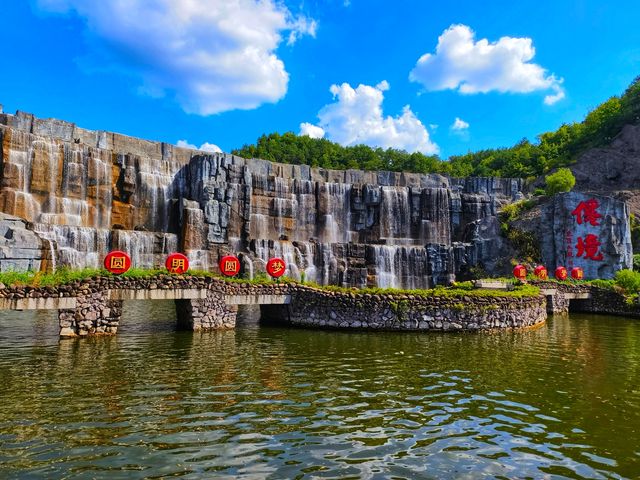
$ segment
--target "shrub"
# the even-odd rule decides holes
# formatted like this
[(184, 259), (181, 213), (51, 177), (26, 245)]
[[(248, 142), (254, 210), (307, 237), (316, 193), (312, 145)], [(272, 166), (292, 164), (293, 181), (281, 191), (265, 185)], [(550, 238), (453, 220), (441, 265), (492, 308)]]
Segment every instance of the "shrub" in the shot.
[(623, 288), (628, 294), (632, 294), (636, 293), (640, 291), (640, 272), (636, 272), (631, 270), (619, 270), (615, 276), (616, 284)]
[(559, 168), (556, 172), (545, 177), (546, 185), (546, 191), (547, 195), (552, 195), (564, 192), (568, 192), (575, 186), (575, 178), (571, 171), (567, 168)]

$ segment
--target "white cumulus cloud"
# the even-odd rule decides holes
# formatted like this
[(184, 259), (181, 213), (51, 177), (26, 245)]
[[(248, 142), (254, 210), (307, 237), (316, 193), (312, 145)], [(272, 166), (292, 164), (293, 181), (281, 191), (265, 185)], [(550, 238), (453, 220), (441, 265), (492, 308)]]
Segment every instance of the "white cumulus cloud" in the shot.
[(416, 116), (408, 105), (403, 108), (401, 115), (395, 117), (383, 115), (382, 103), (384, 99), (384, 92), (390, 88), (388, 82), (383, 81), (375, 86), (359, 84), (354, 90), (349, 83), (331, 85), (330, 90), (336, 101), (323, 107), (318, 114), (318, 125), (304, 123), (300, 124), (301, 134), (325, 133), (328, 139), (346, 146), (360, 144), (364, 144), (375, 147), (403, 149), (413, 153), (417, 151), (427, 154), (438, 154), (439, 147), (431, 141), (428, 130)]
[(111, 68), (120, 68), (141, 78), (141, 91), (153, 96), (173, 95), (186, 112), (207, 115), (235, 109), (253, 109), (264, 103), (277, 102), (286, 94), (289, 77), (283, 62), (275, 53), (285, 34), (290, 45), (303, 35), (315, 36), (317, 22), (304, 16), (294, 16), (284, 3), (277, 0), (126, 0), (38, 0), (38, 6), (45, 11), (65, 14), (74, 13), (83, 19), (95, 54), (94, 63)]
[(200, 147), (190, 143), (186, 140), (179, 140), (176, 144), (178, 147), (215, 153), (221, 153), (222, 151), (217, 145), (207, 142), (203, 143)]
[(305, 122), (300, 124), (300, 131), (299, 135), (302, 136), (306, 135), (312, 138), (324, 138), (325, 132), (323, 128), (317, 126), (307, 122)]
[(469, 123), (463, 120), (458, 117), (456, 117), (454, 122), (451, 127), (452, 130), (456, 131), (467, 130), (469, 127)]
[(492, 91), (520, 93), (528, 93), (536, 91), (550, 91), (554, 93), (545, 96), (544, 103), (550, 105), (564, 98), (565, 94), (561, 85), (563, 81), (539, 65), (531, 62), (535, 54), (531, 38), (502, 37), (493, 43), (486, 39), (475, 40), (475, 32), (467, 25), (452, 25), (440, 35), (435, 53), (426, 53), (419, 58), (409, 77), (412, 81), (420, 83), (428, 90), (440, 90), (451, 89), (466, 94), (484, 93)]

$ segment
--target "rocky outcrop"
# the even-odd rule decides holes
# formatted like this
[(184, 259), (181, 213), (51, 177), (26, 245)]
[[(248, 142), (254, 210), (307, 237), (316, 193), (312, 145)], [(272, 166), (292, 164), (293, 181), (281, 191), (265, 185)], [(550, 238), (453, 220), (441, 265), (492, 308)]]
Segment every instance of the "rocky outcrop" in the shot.
[(339, 171), (281, 164), (223, 154), (208, 154), (102, 131), (89, 131), (59, 120), (42, 120), (20, 111), (16, 115), (0, 114), (1, 170), (0, 211), (25, 219), (49, 252), (50, 261), (37, 263), (46, 255), (38, 252), (31, 265), (20, 264), (20, 268), (97, 267), (108, 250), (117, 248), (131, 252), (135, 266), (148, 267), (161, 265), (166, 254), (182, 248), (189, 256), (194, 268), (216, 270), (218, 257), (224, 253), (240, 254), (245, 274), (252, 275), (263, 270), (267, 258), (281, 255), (288, 264), (287, 275), (329, 285), (422, 288), (449, 282), (478, 264), (496, 270), (499, 253), (503, 251), (496, 215), (501, 206), (521, 197), (521, 180), (486, 178), (452, 179), (443, 176), (388, 172)]
[(629, 205), (631, 213), (640, 218), (640, 125), (626, 125), (617, 136), (613, 138), (610, 145), (604, 148), (594, 148), (587, 151), (580, 156), (575, 163), (569, 167), (572, 171), (576, 179), (576, 189), (582, 191), (596, 192), (623, 200)]
[(52, 251), (52, 245), (44, 241), (36, 234), (27, 228), (27, 223), (20, 218), (0, 213), (0, 272), (15, 271), (28, 271), (26, 270), (38, 271), (47, 266), (47, 260), (50, 259)]
[(613, 278), (617, 270), (633, 268), (633, 260), (629, 216), (629, 208), (626, 203), (607, 196), (577, 192), (571, 192), (557, 195), (525, 213), (512, 226), (531, 233), (539, 243), (542, 263), (547, 266), (551, 274), (556, 267), (561, 265), (569, 268), (582, 267), (586, 279), (605, 278)]

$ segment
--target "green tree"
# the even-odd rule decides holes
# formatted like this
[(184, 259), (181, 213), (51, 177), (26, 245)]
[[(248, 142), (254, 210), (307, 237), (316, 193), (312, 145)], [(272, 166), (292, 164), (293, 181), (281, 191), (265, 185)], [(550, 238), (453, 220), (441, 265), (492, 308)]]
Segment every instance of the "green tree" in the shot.
[(588, 113), (582, 122), (561, 125), (556, 131), (539, 134), (534, 144), (525, 138), (510, 148), (488, 149), (450, 157), (448, 161), (442, 160), (436, 156), (429, 156), (418, 152), (412, 153), (397, 149), (372, 148), (366, 145), (360, 145), (345, 147), (325, 139), (314, 139), (307, 136), (298, 136), (291, 132), (262, 135), (254, 145), (245, 145), (231, 153), (248, 158), (260, 158), (277, 162), (309, 165), (319, 167), (338, 169), (355, 168), (370, 170), (408, 171), (422, 173), (441, 173), (457, 177), (481, 176), (522, 177), (537, 177), (574, 163), (583, 152), (590, 148), (607, 146), (626, 124), (640, 124), (640, 77), (637, 77), (622, 95), (612, 97)]
[(568, 192), (575, 186), (575, 178), (571, 171), (567, 168), (559, 168), (556, 172), (545, 177), (546, 185), (546, 191), (547, 195), (552, 195), (563, 192)]

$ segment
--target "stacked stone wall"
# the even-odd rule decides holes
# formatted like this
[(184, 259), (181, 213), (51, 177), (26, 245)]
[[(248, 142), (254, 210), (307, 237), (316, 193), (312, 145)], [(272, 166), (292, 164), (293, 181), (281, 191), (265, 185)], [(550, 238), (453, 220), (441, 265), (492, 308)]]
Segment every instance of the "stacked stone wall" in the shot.
[(408, 330), (467, 331), (530, 327), (543, 323), (546, 318), (545, 300), (542, 296), (521, 298), (501, 297), (480, 297), (472, 295), (459, 297), (401, 295), (380, 295), (330, 292), (300, 288), (292, 294), (291, 304), (283, 306), (263, 306), (264, 315), (271, 319), (278, 318), (291, 325), (326, 328), (346, 328), (388, 330)]

